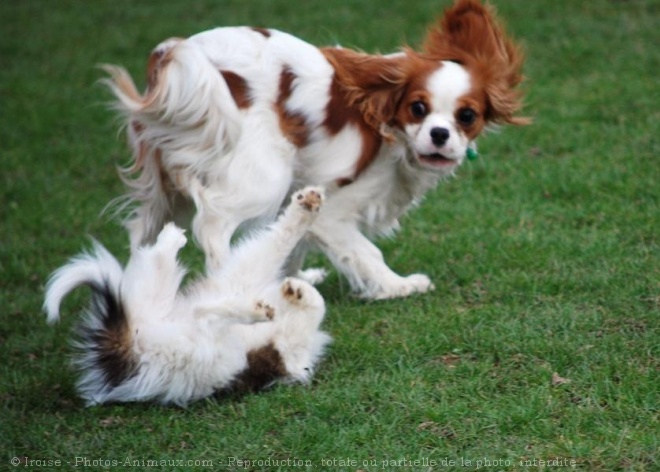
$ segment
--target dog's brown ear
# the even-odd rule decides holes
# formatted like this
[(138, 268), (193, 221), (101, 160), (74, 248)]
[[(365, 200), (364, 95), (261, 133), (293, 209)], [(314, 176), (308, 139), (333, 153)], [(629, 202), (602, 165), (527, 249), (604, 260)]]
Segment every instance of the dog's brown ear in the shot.
[(489, 100), (489, 121), (500, 123), (523, 125), (531, 121), (527, 118), (515, 116), (522, 106), (521, 93), (516, 89), (523, 80), (522, 70), (524, 55), (521, 49), (507, 34), (493, 7), (478, 0), (457, 0), (453, 6), (446, 10), (438, 23), (429, 30), (423, 46), (423, 52), (436, 59), (456, 61), (471, 69), (482, 78)]
[[(359, 111), (362, 119), (367, 125), (388, 140), (389, 136), (383, 130), (382, 124), (388, 124), (394, 117), (398, 103), (404, 91), (406, 75), (404, 55), (385, 56), (371, 55), (340, 48), (325, 48), (321, 50), (326, 58), (332, 65), (335, 71), (331, 92), (334, 99), (341, 101), (340, 106), (344, 110), (342, 114), (350, 114), (352, 110)], [(334, 117), (341, 117), (342, 113), (334, 113)]]
[(446, 10), (437, 24), (429, 30), (424, 45), (424, 51), (432, 55), (444, 55), (451, 51), (461, 52), (476, 56), (483, 56), (503, 62), (510, 62), (515, 59), (517, 51), (512, 41), (508, 39), (501, 23), (498, 19), (492, 6), (483, 4), (478, 0), (457, 0), (454, 5)]

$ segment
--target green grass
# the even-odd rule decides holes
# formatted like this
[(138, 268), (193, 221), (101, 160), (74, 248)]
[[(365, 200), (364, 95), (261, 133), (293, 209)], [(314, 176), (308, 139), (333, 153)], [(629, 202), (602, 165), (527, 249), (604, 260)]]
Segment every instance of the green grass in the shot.
[[(390, 264), (401, 273), (429, 272), (438, 288), (432, 294), (370, 304), (348, 296), (347, 284), (334, 275), (320, 287), (328, 302), (327, 328), (335, 340), (311, 387), (278, 387), (261, 395), (198, 402), (185, 409), (139, 404), (85, 408), (74, 392), (67, 338), (87, 295), (82, 291), (65, 303), (63, 323), (48, 328), (40, 311), (44, 284), (49, 273), (82, 248), (91, 234), (123, 258), (127, 255), (125, 235), (117, 223), (98, 214), (122, 189), (114, 168), (129, 157), (112, 114), (104, 107), (109, 95), (95, 83), (101, 75), (95, 63), (122, 63), (140, 77), (148, 50), (165, 37), (188, 35), (215, 25), (249, 24), (275, 26), (318, 44), (339, 43), (372, 51), (390, 51), (404, 42), (417, 44), (427, 23), (447, 1), (407, 0), (392, 2), (252, 0), (172, 2), (6, 0), (0, 3), (0, 400), (0, 465), (15, 457), (75, 463), (76, 456), (91, 460), (213, 460), (217, 468), (262, 470), (269, 467), (228, 462), (230, 458), (310, 461), (311, 467), (280, 466), (279, 470), (425, 470), (432, 460), (442, 470), (541, 470), (539, 460), (573, 460), (580, 471), (660, 470), (658, 426), (660, 277), (660, 117), (657, 87), (660, 4), (654, 0), (613, 1), (501, 0), (494, 3), (527, 50), (528, 110), (536, 124), (523, 129), (504, 129), (481, 140), (481, 159), (461, 170), (458, 177), (439, 187), (405, 221), (400, 235), (380, 243)], [(551, 386), (554, 371), (571, 382)], [(185, 254), (195, 260), (194, 248)]]

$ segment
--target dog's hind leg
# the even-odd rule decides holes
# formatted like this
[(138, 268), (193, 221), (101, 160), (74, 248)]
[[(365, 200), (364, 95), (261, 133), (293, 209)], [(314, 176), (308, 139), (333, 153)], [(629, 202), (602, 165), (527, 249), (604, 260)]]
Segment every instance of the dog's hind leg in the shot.
[[(237, 229), (246, 221), (271, 221), (279, 210), (291, 184), (292, 175), (285, 149), (281, 155), (276, 152), (269, 164), (270, 174), (266, 175), (261, 162), (250, 162), (244, 154), (251, 154), (243, 150), (238, 154), (231, 157), (233, 165), (228, 166), (226, 175), (215, 178), (210, 177), (203, 182), (196, 178), (191, 179), (189, 187), (197, 212), (193, 220), (193, 232), (197, 241), (205, 252), (207, 271), (223, 270), (225, 262), (229, 259), (232, 238)], [(260, 149), (255, 149), (252, 153), (268, 154)]]
[(154, 244), (142, 246), (134, 249), (124, 272), (121, 288), (121, 295), (130, 313), (144, 317), (150, 314), (160, 317), (166, 316), (172, 307), (182, 280), (185, 275), (185, 271), (177, 262), (177, 252), (186, 244), (186, 238), (183, 230), (177, 227), (172, 223), (168, 223), (159, 234)]
[(226, 209), (222, 211), (216, 208), (210, 190), (204, 186), (198, 179), (192, 178), (190, 184), (190, 192), (196, 207), (196, 213), (192, 221), (192, 230), (197, 242), (204, 252), (207, 272), (221, 269), (229, 256), (231, 248), (231, 239), (241, 222), (236, 212)]

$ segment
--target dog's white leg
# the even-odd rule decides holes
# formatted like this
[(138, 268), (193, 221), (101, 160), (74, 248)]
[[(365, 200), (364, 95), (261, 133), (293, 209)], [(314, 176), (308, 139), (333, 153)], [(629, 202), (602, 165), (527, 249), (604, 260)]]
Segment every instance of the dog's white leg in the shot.
[(323, 190), (316, 187), (308, 187), (292, 195), (290, 206), (286, 208), (283, 214), (267, 229), (244, 241), (233, 251), (231, 259), (223, 271), (223, 276), (230, 280), (239, 280), (253, 286), (269, 284), (278, 279), (290, 254), (305, 235), (317, 216), (323, 201)]
[(165, 222), (166, 214), (159, 202), (154, 202), (146, 201), (134, 210), (132, 215), (125, 221), (124, 225), (127, 230), (129, 235), (130, 247), (132, 251), (146, 244), (153, 244), (159, 231), (162, 229)]
[(204, 252), (207, 270), (209, 273), (223, 269), (225, 264), (230, 258), (232, 237), (241, 223), (253, 217), (256, 205), (252, 205), (248, 209), (246, 203), (252, 199), (246, 189), (247, 196), (243, 199), (234, 194), (234, 198), (230, 198), (227, 193), (227, 189), (220, 185), (205, 186), (198, 178), (194, 177), (189, 180), (189, 190), (197, 211), (192, 222), (192, 229), (196, 240)]
[(274, 318), (276, 311), (271, 305), (262, 300), (257, 301), (250, 304), (245, 298), (230, 297), (221, 297), (215, 302), (204, 302), (197, 305), (193, 308), (193, 316), (198, 319), (203, 318), (216, 318), (229, 324), (236, 323), (248, 324), (265, 321), (269, 321)]
[[(263, 135), (261, 139), (254, 138), (245, 145), (243, 138), (238, 144), (239, 151), (226, 158), (232, 161), (222, 176), (208, 176), (209, 181), (203, 184), (193, 177), (190, 183), (190, 192), (197, 208), (197, 213), (193, 220), (193, 231), (206, 256), (207, 268), (212, 271), (221, 269), (229, 257), (232, 237), (241, 224), (250, 220), (270, 220), (276, 215), (289, 189), (293, 177), (291, 162), (293, 151), (289, 143), (279, 146)], [(264, 156), (269, 156), (267, 165), (262, 161)], [(260, 121), (254, 126), (263, 125)], [(267, 146), (272, 145), (272, 149)]]
[(195, 239), (204, 252), (207, 271), (213, 271), (221, 269), (229, 257), (231, 249), (231, 239), (242, 221), (232, 218), (232, 213), (228, 212), (223, 216), (212, 213), (207, 210), (203, 210), (201, 206), (197, 205), (198, 212), (193, 219), (192, 228)]
[(137, 316), (146, 316), (150, 313), (166, 316), (172, 306), (185, 272), (179, 265), (177, 261), (177, 252), (187, 243), (183, 231), (172, 223), (168, 223), (163, 229), (158, 236), (154, 244), (139, 247), (133, 251), (125, 270), (121, 288), (121, 295), (127, 307)]
[(435, 288), (427, 276), (423, 274), (415, 274), (405, 277), (400, 276), (390, 269), (385, 262), (382, 253), (367, 237), (362, 234), (353, 222), (329, 221), (318, 219), (311, 231), (318, 242), (319, 246), (333, 262), (336, 267), (347, 277), (353, 289), (361, 293), (364, 298), (377, 299), (404, 297), (417, 292), (425, 292)]
[(288, 381), (306, 382), (311, 378), (315, 366), (322, 354), (326, 345), (330, 342), (330, 337), (318, 329), (325, 315), (325, 306), (323, 298), (313, 286), (302, 280), (294, 278), (286, 278), (280, 286), (280, 294), (282, 299), (281, 310), (275, 322), (275, 330), (274, 341), (285, 363)]

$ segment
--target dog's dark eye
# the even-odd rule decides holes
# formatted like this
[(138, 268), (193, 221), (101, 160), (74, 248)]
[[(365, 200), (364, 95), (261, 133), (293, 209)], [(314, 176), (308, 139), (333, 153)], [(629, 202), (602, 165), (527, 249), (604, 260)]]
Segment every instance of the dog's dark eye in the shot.
[(416, 101), (411, 104), (410, 109), (413, 116), (417, 118), (424, 118), (427, 114), (427, 108), (424, 102), (420, 101)]
[(457, 119), (461, 124), (465, 126), (469, 126), (473, 124), (477, 119), (477, 115), (476, 111), (471, 108), (463, 108), (458, 111), (457, 115)]

